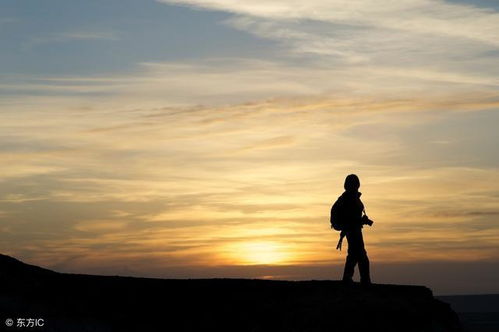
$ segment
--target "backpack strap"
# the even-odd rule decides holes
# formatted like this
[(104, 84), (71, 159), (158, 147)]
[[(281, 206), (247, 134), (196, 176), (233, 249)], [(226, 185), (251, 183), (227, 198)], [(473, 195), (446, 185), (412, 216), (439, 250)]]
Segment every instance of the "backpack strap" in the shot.
[(346, 233), (344, 230), (340, 232), (340, 236), (336, 249), (341, 251), (342, 247), (342, 243), (344, 238), (346, 234)]

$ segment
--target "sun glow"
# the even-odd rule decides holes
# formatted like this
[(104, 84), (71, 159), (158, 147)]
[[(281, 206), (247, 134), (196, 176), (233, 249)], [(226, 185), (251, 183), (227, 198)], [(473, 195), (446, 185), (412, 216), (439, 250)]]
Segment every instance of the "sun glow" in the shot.
[(244, 242), (238, 244), (232, 248), (231, 253), (232, 258), (237, 260), (239, 263), (251, 265), (264, 264), (281, 264), (285, 262), (289, 259), (289, 254), (283, 246), (277, 242), (263, 241), (256, 241), (254, 242)]

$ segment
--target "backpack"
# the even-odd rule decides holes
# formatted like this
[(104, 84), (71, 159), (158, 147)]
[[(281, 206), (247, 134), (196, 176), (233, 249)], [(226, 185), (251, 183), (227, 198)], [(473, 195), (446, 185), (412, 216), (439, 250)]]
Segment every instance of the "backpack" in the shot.
[(333, 205), (331, 209), (330, 218), (331, 228), (332, 228), (338, 231), (342, 231), (344, 229), (345, 223), (345, 219), (343, 216), (343, 201), (342, 196), (340, 196)]

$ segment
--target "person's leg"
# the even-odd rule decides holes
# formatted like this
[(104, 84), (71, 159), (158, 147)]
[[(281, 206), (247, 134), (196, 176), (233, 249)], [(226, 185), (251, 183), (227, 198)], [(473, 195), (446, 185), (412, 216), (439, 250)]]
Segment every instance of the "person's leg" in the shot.
[(363, 239), (362, 232), (359, 232), (359, 236), (357, 244), (358, 246), (358, 261), (359, 271), (361, 283), (366, 284), (370, 284), (371, 282), (370, 275), (370, 271), (369, 260), (365, 248)]
[(351, 282), (353, 281), (354, 269), (357, 262), (356, 258), (352, 255), (348, 253), (346, 260), (344, 269), (343, 278), (342, 280), (346, 282)]
[(348, 244), (348, 252), (345, 264), (343, 276), (343, 281), (351, 282), (354, 274), (355, 265), (358, 263), (358, 232), (354, 230), (347, 232), (346, 236)]

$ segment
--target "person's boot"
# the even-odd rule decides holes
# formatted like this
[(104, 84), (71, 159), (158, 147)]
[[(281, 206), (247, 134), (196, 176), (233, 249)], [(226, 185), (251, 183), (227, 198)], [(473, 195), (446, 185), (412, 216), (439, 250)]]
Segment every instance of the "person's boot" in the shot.
[(365, 286), (369, 286), (373, 283), (371, 283), (370, 272), (369, 260), (367, 256), (368, 255), (363, 255), (359, 261), (359, 267), (360, 281), (361, 285)]
[(342, 280), (342, 284), (348, 287), (353, 285), (354, 283), (352, 278), (347, 278), (349, 277), (345, 278), (345, 276)]
[(360, 282), (361, 286), (367, 288), (371, 286), (372, 284), (371, 280), (369, 279), (371, 278), (363, 278), (365, 279), (361, 279)]
[(344, 268), (342, 280), (344, 284), (353, 284), (353, 278), (355, 266), (357, 262), (355, 256), (349, 254), (347, 256)]

